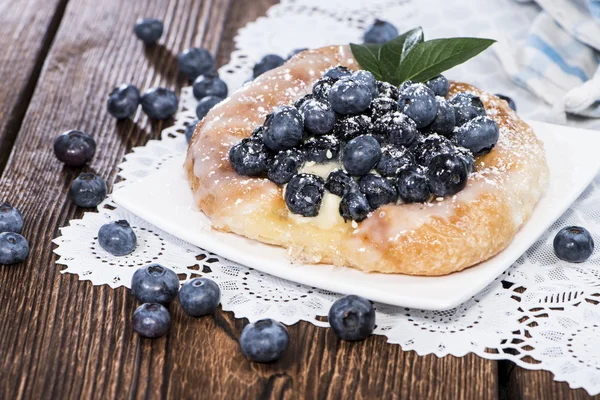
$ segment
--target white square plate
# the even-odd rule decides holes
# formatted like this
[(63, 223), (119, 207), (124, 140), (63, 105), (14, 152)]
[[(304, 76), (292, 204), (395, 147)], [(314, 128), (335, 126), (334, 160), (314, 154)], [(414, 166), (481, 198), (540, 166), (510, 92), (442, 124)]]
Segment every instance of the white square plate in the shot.
[(361, 295), (371, 300), (393, 305), (429, 310), (442, 310), (454, 307), (467, 300), (490, 283), (520, 257), (576, 199), (596, 175), (600, 167), (600, 132), (577, 129), (531, 121), (531, 125), (540, 139), (544, 141), (550, 172), (550, 184), (545, 194), (539, 202), (530, 219), (515, 237), (509, 247), (496, 256), (476, 266), (461, 272), (441, 277), (420, 277), (366, 273), (350, 268), (337, 268), (330, 265), (297, 265), (290, 262), (285, 249), (265, 244), (230, 233), (219, 232), (211, 229), (209, 219), (193, 204), (193, 197), (182, 167), (183, 156), (165, 164), (162, 169), (136, 182), (117, 190), (113, 194), (113, 200), (119, 205), (163, 230), (181, 239), (244, 265), (284, 279), (340, 293)]

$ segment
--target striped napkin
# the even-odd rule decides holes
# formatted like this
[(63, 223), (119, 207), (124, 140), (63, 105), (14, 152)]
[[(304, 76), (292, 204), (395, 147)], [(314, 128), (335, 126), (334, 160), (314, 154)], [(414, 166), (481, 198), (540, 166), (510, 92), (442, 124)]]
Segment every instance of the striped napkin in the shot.
[(494, 48), (504, 68), (514, 82), (532, 92), (538, 97), (553, 106), (554, 122), (565, 123), (567, 113), (592, 118), (600, 118), (600, 0), (534, 0), (542, 8), (531, 27), (524, 45), (503, 41), (497, 43)]

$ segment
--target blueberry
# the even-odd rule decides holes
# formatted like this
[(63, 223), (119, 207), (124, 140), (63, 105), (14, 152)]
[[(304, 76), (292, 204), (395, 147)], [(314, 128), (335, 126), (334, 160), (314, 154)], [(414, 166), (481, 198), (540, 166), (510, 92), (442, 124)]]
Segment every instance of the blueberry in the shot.
[(263, 127), (261, 126), (257, 126), (252, 133), (251, 136), (252, 139), (258, 140), (262, 142), (263, 140)]
[(157, 338), (162, 336), (167, 333), (171, 325), (171, 317), (169, 312), (163, 305), (154, 303), (148, 303), (138, 306), (134, 312), (132, 319), (132, 328), (141, 336), (149, 338)]
[(366, 110), (370, 105), (372, 98), (371, 88), (364, 82), (346, 77), (336, 82), (331, 88), (329, 92), (329, 101), (336, 112), (340, 114), (357, 114)]
[(316, 175), (310, 174), (298, 174), (289, 181), (285, 191), (285, 201), (288, 208), (292, 213), (301, 215), (307, 217), (313, 217), (318, 215), (324, 193), (324, 183), (323, 179)]
[(188, 124), (186, 127), (185, 132), (185, 137), (188, 144), (189, 144), (197, 126), (199, 122), (199, 120), (197, 119)]
[(132, 293), (139, 302), (144, 303), (153, 303), (168, 304), (176, 297), (179, 290), (179, 279), (175, 272), (158, 264), (150, 264), (139, 269), (132, 275), (131, 288)]
[(381, 157), (376, 167), (377, 172), (383, 176), (389, 177), (396, 176), (402, 168), (416, 164), (412, 153), (403, 147), (391, 146), (388, 145), (382, 148)]
[(495, 94), (495, 96), (507, 102), (509, 107), (514, 111), (516, 112), (517, 110), (516, 105), (512, 98), (502, 94)]
[(303, 128), (304, 124), (302, 116), (296, 108), (284, 105), (275, 110), (274, 112), (268, 115), (264, 123), (263, 134), (263, 139), (266, 146), (273, 151), (279, 151), (295, 147), (300, 143), (303, 137)]
[(372, 121), (375, 122), (379, 119), (388, 114), (396, 112), (400, 109), (399, 108), (397, 101), (389, 97), (381, 97), (381, 96), (374, 99), (369, 106), (368, 113), (371, 117)]
[(452, 137), (455, 126), (455, 115), (454, 108), (450, 104), (450, 103), (443, 98), (444, 97), (436, 97), (437, 105), (437, 111), (436, 116), (434, 120), (426, 129), (429, 133), (436, 133), (448, 137)]
[(132, 253), (135, 249), (137, 245), (137, 238), (133, 230), (127, 221), (123, 220), (120, 220), (103, 225), (99, 230), (98, 235), (98, 242), (103, 249), (115, 256), (123, 256)]
[(70, 130), (59, 135), (54, 142), (54, 153), (59, 160), (69, 166), (74, 167), (80, 167), (88, 163), (94, 156), (96, 148), (96, 143), (92, 137), (86, 133), (76, 130)]
[(353, 115), (339, 116), (334, 125), (333, 134), (341, 140), (346, 142), (358, 136), (368, 134), (374, 129), (371, 121), (369, 117), (363, 114)]
[(201, 120), (207, 115), (209, 111), (223, 100), (222, 98), (214, 96), (206, 96), (199, 101), (196, 107), (196, 115), (199, 120)]
[(417, 128), (421, 129), (432, 123), (436, 116), (437, 110), (437, 105), (434, 93), (425, 85), (419, 83), (415, 84), (409, 85), (400, 91), (399, 105), (402, 112), (415, 121)]
[(308, 50), (308, 48), (296, 48), (298, 49), (293, 49), (288, 55), (286, 59), (287, 60), (288, 60), (297, 54), (298, 54), (304, 51)]
[(315, 99), (325, 102), (329, 102), (329, 94), (332, 87), (335, 84), (336, 80), (330, 77), (323, 77), (315, 82), (312, 89), (312, 93)]
[(406, 115), (400, 112), (396, 112), (382, 116), (375, 124), (375, 132), (382, 143), (387, 143), (399, 146), (410, 146), (417, 136), (418, 131), (415, 122)]
[(481, 116), (473, 119), (459, 127), (455, 133), (455, 138), (458, 145), (467, 148), (476, 156), (487, 154), (494, 148), (499, 138), (499, 129), (497, 123), (487, 116), (483, 117)]
[(107, 191), (107, 187), (105, 181), (100, 177), (92, 173), (82, 173), (73, 181), (70, 187), (69, 192), (71, 199), (77, 206), (89, 208), (98, 206), (106, 197)]
[(178, 108), (178, 99), (175, 93), (168, 89), (160, 87), (156, 87), (148, 90), (143, 94), (141, 102), (143, 111), (147, 114), (150, 119), (161, 120), (168, 119), (176, 113)]
[(195, 98), (200, 100), (201, 99), (208, 96), (213, 96), (221, 98), (227, 97), (228, 92), (228, 88), (226, 83), (222, 80), (221, 80), (217, 74), (205, 74), (197, 77), (193, 84), (193, 93)]
[(443, 75), (439, 75), (427, 81), (425, 85), (431, 89), (435, 96), (439, 96), (444, 97), (448, 95), (449, 89), (449, 84), (447, 79)]
[(460, 92), (453, 96), (450, 100), (451, 105), (454, 107), (455, 112), (456, 126), (460, 126), (478, 116), (485, 116), (486, 114), (485, 106), (479, 97), (471, 93), (465, 92)]
[(466, 187), (468, 174), (467, 167), (461, 158), (454, 154), (441, 154), (434, 157), (429, 164), (428, 169), (429, 186), (432, 194), (439, 197), (452, 196)]
[(25, 260), (29, 254), (29, 245), (26, 239), (18, 233), (12, 232), (2, 232), (0, 235), (0, 265), (7, 265), (19, 263)]
[(137, 20), (134, 26), (134, 32), (138, 38), (148, 45), (154, 45), (163, 34), (164, 26), (161, 20), (153, 18), (144, 18)]
[(298, 173), (304, 162), (304, 153), (297, 149), (290, 149), (279, 152), (275, 157), (268, 171), (268, 178), (275, 183), (279, 185), (282, 185), (288, 182), (294, 176)]
[(23, 219), (21, 214), (19, 210), (11, 206), (8, 202), (3, 202), (5, 203), (0, 204), (0, 232), (10, 232), (21, 233), (23, 228)]
[(289, 335), (287, 329), (280, 323), (271, 319), (263, 319), (246, 325), (243, 330), (240, 337), (240, 346), (243, 353), (248, 359), (255, 362), (268, 363), (276, 361), (282, 357), (289, 345)]
[(325, 72), (323, 76), (329, 78), (331, 78), (336, 81), (347, 76), (349, 76), (352, 74), (352, 70), (344, 66), (339, 65), (333, 68), (332, 68)]
[(304, 102), (300, 108), (300, 111), (303, 116), (304, 122), (304, 128), (311, 133), (317, 135), (323, 135), (332, 131), (335, 121), (335, 113), (329, 104), (314, 99)]
[(213, 280), (205, 278), (195, 278), (183, 284), (179, 292), (179, 301), (183, 310), (190, 316), (199, 317), (213, 313), (219, 305), (221, 293), (218, 285)]
[(372, 174), (367, 174), (359, 179), (358, 183), (360, 191), (365, 195), (371, 209), (374, 210), (383, 205), (395, 202), (398, 198), (397, 188), (386, 178)]
[(553, 243), (555, 253), (557, 257), (564, 261), (576, 263), (584, 262), (590, 257), (594, 250), (594, 241), (589, 231), (582, 227), (576, 226), (569, 226), (560, 230), (555, 237)]
[(357, 185), (353, 178), (348, 175), (347, 173), (340, 169), (331, 172), (328, 176), (325, 185), (326, 189), (333, 194), (341, 197), (349, 191), (352, 190), (358, 189)]
[(423, 168), (416, 166), (409, 166), (400, 170), (397, 176), (397, 187), (400, 199), (405, 203), (426, 202), (429, 198), (431, 194), (429, 186), (429, 180)]
[(381, 156), (381, 148), (375, 137), (368, 135), (361, 135), (348, 142), (344, 151), (343, 158), (343, 163), (344, 167), (349, 174), (355, 176), (361, 176), (366, 174), (377, 165)]
[(400, 93), (397, 87), (387, 82), (383, 81), (378, 81), (377, 83), (378, 89), (378, 91), (381, 97), (385, 97), (390, 98), (397, 101), (399, 98)]
[(134, 115), (137, 109), (141, 99), (140, 92), (136, 86), (129, 84), (123, 84), (113, 89), (110, 94), (107, 103), (107, 110), (112, 116), (118, 119), (125, 119)]
[(467, 172), (470, 173), (474, 172), (475, 166), (475, 159), (472, 153), (467, 149), (463, 147), (456, 147), (455, 150), (455, 154), (459, 156), (463, 161), (465, 164), (467, 168)]
[(301, 97), (294, 102), (294, 107), (298, 109), (300, 109), (304, 103), (308, 102), (310, 100), (314, 99), (314, 95), (312, 94), (305, 94), (305, 95)]
[(235, 171), (240, 175), (247, 176), (258, 176), (263, 174), (269, 169), (270, 165), (269, 154), (266, 147), (261, 140), (254, 138), (244, 138), (244, 139), (231, 147), (229, 153), (230, 162)]
[(363, 340), (372, 334), (375, 327), (375, 311), (371, 302), (364, 298), (354, 295), (349, 295), (335, 301), (332, 305), (329, 311), (328, 318), (329, 323), (337, 336), (343, 340), (354, 341)]
[(312, 161), (320, 163), (339, 159), (340, 145), (339, 141), (334, 135), (324, 135), (322, 136), (309, 138), (302, 146), (302, 151), (306, 161)]
[(376, 98), (379, 94), (377, 82), (375, 78), (371, 72), (364, 70), (359, 70), (352, 74), (350, 79), (361, 83), (368, 87), (372, 99)]
[(263, 57), (253, 68), (253, 74), (254, 78), (255, 78), (268, 71), (278, 67), (284, 64), (285, 60), (278, 55), (272, 54), (268, 54)]
[(425, 137), (419, 138), (413, 146), (413, 153), (418, 164), (425, 167), (428, 166), (432, 158), (440, 154), (452, 154), (455, 152), (456, 148), (450, 140), (442, 136), (435, 134), (433, 134)]
[(376, 19), (373, 24), (368, 27), (365, 31), (363, 38), (364, 43), (370, 43), (381, 44), (390, 41), (398, 36), (398, 31), (396, 27), (392, 24), (388, 22)]
[(365, 195), (358, 190), (350, 190), (342, 196), (339, 207), (339, 212), (345, 221), (351, 220), (352, 221), (360, 222), (367, 218), (370, 211), (370, 207)]
[(187, 77), (191, 80), (195, 80), (198, 76), (211, 73), (214, 70), (215, 62), (213, 57), (207, 49), (201, 48), (188, 48), (177, 56), (179, 70)]

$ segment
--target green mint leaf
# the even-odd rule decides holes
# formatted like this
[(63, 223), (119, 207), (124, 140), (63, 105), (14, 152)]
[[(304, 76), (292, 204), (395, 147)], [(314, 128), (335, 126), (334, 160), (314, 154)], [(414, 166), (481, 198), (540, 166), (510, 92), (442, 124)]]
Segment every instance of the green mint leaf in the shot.
[(395, 77), (399, 74), (399, 70), (401, 63), (411, 51), (419, 44), (423, 42), (424, 38), (423, 32), (421, 27), (419, 27), (406, 32), (392, 40), (389, 41), (382, 46), (379, 54), (379, 59), (380, 71), (383, 79), (391, 83), (395, 80)]
[(466, 61), (485, 50), (495, 42), (496, 40), (475, 38), (450, 38), (448, 39), (437, 39), (424, 42), (419, 44), (409, 52), (402, 62), (393, 83), (398, 84), (408, 80), (423, 82), (434, 77), (447, 70)]
[(382, 45), (376, 44), (368, 44), (360, 45), (351, 43), (350, 46), (353, 55), (356, 60), (362, 69), (366, 70), (372, 73), (377, 80), (381, 80), (383, 79), (379, 63), (379, 53)]

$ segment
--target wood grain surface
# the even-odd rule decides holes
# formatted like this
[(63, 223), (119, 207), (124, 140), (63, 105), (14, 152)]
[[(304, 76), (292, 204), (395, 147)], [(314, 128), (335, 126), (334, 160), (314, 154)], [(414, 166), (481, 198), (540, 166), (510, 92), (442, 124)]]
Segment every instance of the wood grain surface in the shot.
[[(116, 172), (116, 165), (130, 149), (156, 137), (168, 122), (150, 122), (140, 111), (132, 121), (117, 122), (106, 113), (105, 103), (112, 86), (131, 81), (143, 90), (160, 84), (176, 90), (189, 83), (178, 74), (175, 55), (187, 47), (202, 45), (217, 53), (219, 64), (227, 61), (237, 29), (263, 14), (277, 0), (69, 0), (29, 0), (18, 2), (0, 0), (0, 33), (6, 33), (7, 24), (24, 29), (15, 37), (5, 34), (0, 39), (3, 55), (0, 75), (7, 84), (0, 85), (0, 113), (5, 117), (0, 128), (0, 161), (12, 149), (0, 182), (0, 199), (12, 201), (23, 213), (25, 220), (24, 234), (30, 241), (32, 253), (23, 265), (0, 266), (0, 398), (116, 398), (136, 398), (313, 399), (386, 398), (399, 399), (509, 399), (586, 398), (585, 391), (569, 391), (564, 384), (553, 382), (549, 373), (527, 371), (469, 355), (463, 358), (423, 356), (386, 343), (384, 338), (376, 335), (361, 343), (340, 342), (331, 331), (303, 322), (290, 327), (291, 345), (283, 359), (269, 366), (249, 363), (238, 349), (237, 339), (246, 321), (235, 319), (231, 313), (219, 311), (215, 316), (196, 319), (185, 316), (177, 303), (171, 305), (174, 325), (167, 336), (154, 340), (142, 339), (132, 332), (130, 318), (137, 304), (126, 288), (94, 287), (72, 275), (60, 275), (51, 242), (68, 220), (82, 216), (82, 211), (71, 204), (66, 193), (72, 179), (82, 170), (92, 170), (111, 182)], [(91, 166), (81, 169), (64, 168), (52, 154), (53, 137), (68, 129), (81, 129), (93, 135), (99, 147)], [(146, 49), (132, 34), (132, 25), (138, 17), (156, 17), (165, 20), (166, 32), (158, 45)], [(12, 93), (21, 93), (22, 102), (10, 98)]]

